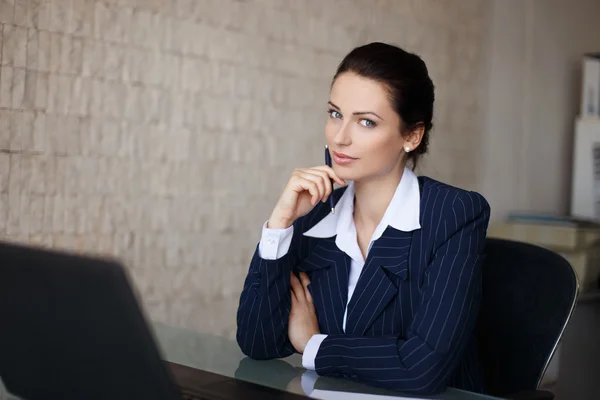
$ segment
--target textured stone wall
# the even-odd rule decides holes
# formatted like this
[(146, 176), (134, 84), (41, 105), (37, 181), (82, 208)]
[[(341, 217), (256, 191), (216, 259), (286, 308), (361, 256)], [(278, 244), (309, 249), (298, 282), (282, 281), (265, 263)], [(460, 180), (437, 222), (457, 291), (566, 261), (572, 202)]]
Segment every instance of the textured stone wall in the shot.
[(152, 319), (224, 335), (233, 335), (238, 294), (261, 229), (293, 167), (322, 163), (323, 130), (329, 82), (338, 63), (353, 46), (375, 40), (393, 42), (424, 56), (437, 87), (436, 127), (429, 156), (422, 166), (429, 175), (463, 187), (475, 187), (478, 177), (477, 161), (482, 125), (480, 95), (483, 80), (487, 9), (485, 0), (301, 0), (172, 0), (0, 0), (0, 239), (83, 252), (117, 255), (125, 261)]

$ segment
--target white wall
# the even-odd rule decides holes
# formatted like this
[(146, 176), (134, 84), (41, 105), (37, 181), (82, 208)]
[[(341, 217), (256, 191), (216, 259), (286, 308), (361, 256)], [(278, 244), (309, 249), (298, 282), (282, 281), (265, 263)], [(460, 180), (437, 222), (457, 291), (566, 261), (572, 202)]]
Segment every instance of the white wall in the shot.
[(558, 212), (569, 212), (573, 123), (579, 106), (580, 58), (584, 52), (600, 50), (600, 0), (493, 0), (490, 10), (490, 26), (488, 68), (490, 78), (487, 89), (486, 119), (482, 154), (483, 162), (481, 189), (492, 205), (493, 218), (500, 218), (512, 210), (528, 210)]
[(437, 179), (462, 187), (473, 187), (480, 181), (475, 155), (479, 154), (482, 126), (481, 99), (488, 0), (417, 1), (261, 0), (248, 1), (226, 0), (181, 1), (151, 0), (76, 0), (12, 1), (0, 0), (0, 239), (79, 252), (108, 254), (125, 260), (151, 319), (221, 335), (234, 336), (239, 295), (261, 229), (293, 168), (321, 163), (325, 106), (330, 81), (340, 60), (353, 47), (371, 40), (390, 41), (424, 56), (436, 85), (436, 130), (427, 167)]

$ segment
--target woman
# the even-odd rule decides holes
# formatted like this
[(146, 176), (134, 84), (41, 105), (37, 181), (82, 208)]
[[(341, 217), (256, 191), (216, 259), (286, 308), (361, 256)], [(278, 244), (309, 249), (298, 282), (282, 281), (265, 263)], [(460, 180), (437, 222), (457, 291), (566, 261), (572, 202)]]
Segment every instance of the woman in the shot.
[[(325, 135), (334, 163), (333, 168), (323, 166), (295, 169), (263, 230), (262, 237), (252, 260), (241, 296), (237, 319), (237, 340), (242, 351), (253, 359), (271, 359), (301, 353), (304, 367), (323, 375), (349, 378), (376, 385), (414, 393), (432, 393), (442, 391), (448, 385), (474, 391), (482, 391), (482, 378), (478, 367), (474, 331), (480, 297), (482, 255), (490, 211), (488, 203), (481, 195), (453, 187), (426, 177), (417, 177), (407, 165), (416, 165), (419, 156), (427, 151), (433, 115), (434, 87), (424, 63), (418, 56), (388, 44), (372, 43), (352, 50), (340, 64), (331, 86)], [(327, 200), (334, 195), (335, 213), (331, 210)], [(343, 187), (334, 191), (330, 178)]]

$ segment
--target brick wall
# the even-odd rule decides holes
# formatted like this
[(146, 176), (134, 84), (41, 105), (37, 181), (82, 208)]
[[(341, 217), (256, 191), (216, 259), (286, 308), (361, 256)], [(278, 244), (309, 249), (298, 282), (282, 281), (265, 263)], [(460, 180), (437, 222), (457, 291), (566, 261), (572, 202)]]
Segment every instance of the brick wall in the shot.
[(476, 155), (480, 146), (481, 109), (479, 105), (484, 63), (482, 56), (486, 26), (485, 0), (398, 0), (394, 1), (278, 0), (235, 1), (231, 0), (0, 0), (0, 239), (90, 253), (113, 254), (125, 259), (152, 319), (226, 335), (233, 335), (238, 294), (261, 229), (293, 167), (321, 163), (326, 100), (331, 77), (345, 53), (356, 45), (374, 40), (390, 41), (422, 54), (428, 64), (437, 88), (437, 107), (432, 152), (424, 164), (424, 172), (453, 184), (471, 188), (477, 183)]

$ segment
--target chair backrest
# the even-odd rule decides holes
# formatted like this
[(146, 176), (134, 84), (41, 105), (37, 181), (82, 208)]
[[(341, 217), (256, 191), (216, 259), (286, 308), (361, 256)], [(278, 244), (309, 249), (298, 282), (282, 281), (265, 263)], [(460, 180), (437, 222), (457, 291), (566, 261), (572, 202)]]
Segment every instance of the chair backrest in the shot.
[(486, 242), (486, 257), (483, 267), (483, 299), (477, 327), (481, 361), (488, 393), (499, 396), (516, 392), (537, 389), (545, 371), (573, 311), (578, 293), (577, 278), (570, 264), (561, 256), (542, 247), (520, 242), (488, 238)]

